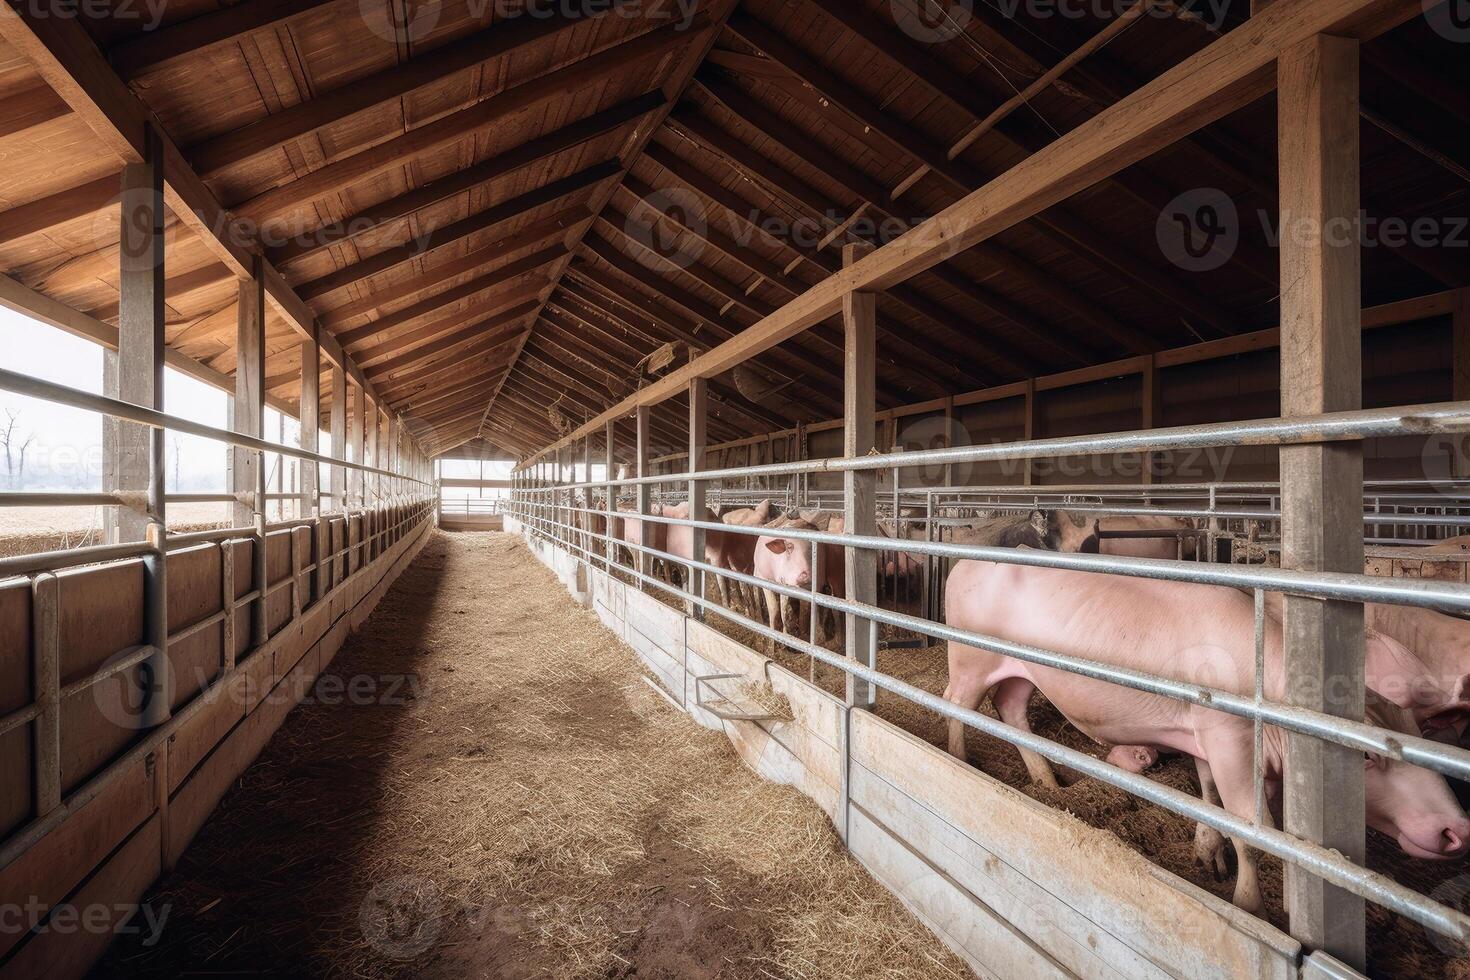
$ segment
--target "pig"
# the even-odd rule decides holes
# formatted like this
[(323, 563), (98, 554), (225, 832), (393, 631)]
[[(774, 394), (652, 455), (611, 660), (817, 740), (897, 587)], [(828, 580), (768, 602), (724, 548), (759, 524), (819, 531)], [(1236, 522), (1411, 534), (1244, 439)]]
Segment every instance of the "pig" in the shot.
[[(758, 538), (754, 535), (731, 532), (723, 536), (716, 556), (711, 562), (727, 569), (749, 575), (754, 574), (754, 556)], [(752, 508), (739, 508), (724, 513), (721, 517), (722, 522), (731, 525), (749, 527), (763, 527), (771, 521), (774, 508), (773, 502), (768, 498)], [(731, 598), (738, 596), (747, 614), (756, 617), (760, 614), (758, 596), (754, 589), (744, 583), (738, 583), (738, 587), (730, 590)]]
[[(742, 555), (753, 552), (756, 539), (752, 536), (706, 529), (703, 560), (712, 566), (750, 573), (748, 560), (742, 564)], [(674, 558), (689, 559), (692, 552), (694, 529), (683, 525), (666, 525), (666, 552)], [(712, 575), (721, 603), (727, 608), (733, 608), (731, 604), (732, 589), (726, 579), (718, 575)], [(673, 519), (687, 519), (690, 512), (688, 501), (675, 506), (663, 506), (662, 516)], [(706, 507), (702, 521), (709, 523), (721, 523), (714, 512)], [(748, 546), (737, 540), (742, 538), (749, 540)]]
[[(1187, 532), (1195, 529), (1190, 522), (1181, 518), (1140, 515), (1093, 517), (1061, 510), (1053, 510), (1045, 515), (1047, 531), (1047, 546), (1053, 551), (1079, 553), (1097, 553), (1120, 556), (1162, 559), (1175, 559), (1181, 555), (1177, 537), (1143, 538), (1099, 538), (1095, 533), (1098, 529), (1112, 531), (1141, 530), (1176, 532)], [(1184, 540), (1183, 557), (1190, 559), (1195, 558), (1195, 542), (1191, 537)]]
[[(754, 554), (754, 573), (757, 577), (788, 587), (806, 589), (812, 585), (811, 543), (774, 533), (759, 537)], [(845, 597), (845, 550), (833, 545), (821, 545), (822, 580), (817, 591), (828, 590), (836, 597)], [(782, 596), (767, 589), (764, 593), (768, 625), (773, 630), (783, 630)], [(784, 529), (815, 531), (820, 529), (809, 521), (798, 518), (783, 518), (767, 526), (773, 533)], [(826, 531), (841, 534), (844, 523), (841, 517), (834, 516), (827, 521)], [(794, 627), (796, 622), (783, 624), (788, 628)]]
[[(1254, 690), (1253, 606), (1250, 598), (1235, 589), (964, 560), (949, 575), (945, 614), (949, 625), (1002, 639), (1248, 695)], [(1193, 756), (1207, 799), (1217, 792), (1226, 810), (1249, 820), (1255, 811), (1252, 777), (1253, 727), (1250, 719), (1022, 661), (953, 641), (949, 645), (949, 683), (943, 696), (952, 703), (973, 710), (990, 694), (1003, 722), (1029, 733), (1027, 709), (1031, 692), (1038, 688), (1074, 726), (1104, 745), (1132, 746)], [(1365, 774), (1367, 824), (1394, 837), (1405, 852), (1419, 858), (1446, 859), (1464, 855), (1470, 836), (1470, 821), (1439, 774), (1394, 760), (1369, 757)], [(1239, 867), (1233, 901), (1248, 912), (1260, 911), (1261, 900), (1254, 855), (1242, 841), (1233, 840)], [(1266, 695), (1279, 702), (1284, 690), (1280, 628), (1268, 621)], [(1279, 783), (1285, 762), (1285, 733), (1268, 725), (1265, 744), (1266, 778)], [(1369, 712), (1370, 720), (1413, 734), (1407, 713), (1384, 701)], [(1048, 760), (1028, 750), (1019, 750), (1033, 781), (1056, 785)], [(1216, 843), (1207, 835), (1196, 835), (1196, 856), (1217, 865)], [(950, 722), (949, 751), (965, 757), (963, 724)]]
[(620, 518), (621, 528), (620, 539), (628, 543), (632, 565), (647, 574), (651, 574), (650, 570), (653, 566), (654, 556), (636, 550), (636, 545), (660, 551), (666, 550), (667, 525), (638, 519), (636, 506), (620, 505), (618, 511), (635, 516)]

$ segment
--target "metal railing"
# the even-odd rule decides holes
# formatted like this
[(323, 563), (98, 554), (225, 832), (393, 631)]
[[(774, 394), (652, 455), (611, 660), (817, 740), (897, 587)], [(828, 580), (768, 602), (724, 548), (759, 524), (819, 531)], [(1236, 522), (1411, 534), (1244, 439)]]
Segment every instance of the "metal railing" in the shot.
[[(1243, 589), (1256, 596), (1257, 650), (1254, 695), (1218, 689), (1017, 643), (821, 592), (817, 573), (810, 588), (792, 588), (690, 557), (678, 557), (595, 530), (592, 518), (619, 519), (745, 535), (767, 535), (769, 529), (661, 516), (646, 502), (632, 512), (582, 504), (573, 497), (580, 492), (615, 500), (622, 489), (810, 473), (882, 470), (904, 466), (1241, 445), (1297, 445), (1470, 429), (1470, 404), (1458, 403), (1041, 440), (985, 446), (870, 455), (585, 482), (557, 482), (543, 466), (518, 473), (511, 511), (532, 534), (549, 540), (593, 565), (629, 575), (643, 588), (659, 588), (699, 611), (710, 610), (768, 640), (782, 643), (859, 681), (890, 692), (968, 726), (1134, 794), (1276, 856), (1309, 873), (1463, 943), (1470, 940), (1470, 917), (1318, 845), (1270, 825), (1259, 806), (1254, 821), (979, 713), (959, 707), (862, 662), (829, 651), (811, 641), (775, 631), (698, 593), (670, 584), (616, 559), (617, 548), (684, 567), (693, 572), (808, 603), (848, 617), (849, 631), (883, 624), (1250, 719), (1258, 735), (1265, 724), (1359, 751), (1371, 752), (1461, 779), (1470, 777), (1470, 751), (1363, 722), (1268, 700), (1263, 695), (1264, 592), (1337, 600), (1408, 605), (1470, 615), (1470, 587), (1456, 582), (1378, 578), (1356, 573), (1306, 572), (1267, 567), (1014, 549), (781, 528), (778, 536), (810, 543), (815, 558), (823, 544), (847, 548), (849, 567), (856, 551), (901, 550), (941, 559), (969, 559)], [(1257, 801), (1263, 798), (1264, 763), (1258, 750), (1254, 768)]]
[[(432, 517), (437, 485), (405, 473), (283, 445), (180, 418), (129, 403), (0, 369), (0, 389), (150, 427), (154, 433), (147, 461), (148, 490), (69, 493), (0, 492), (0, 506), (114, 506), (138, 512), (147, 520), (147, 539), (0, 558), (0, 581), (29, 576), (32, 602), (32, 701), (0, 717), (0, 735), (26, 724), (34, 725), (32, 744), (35, 796), (30, 820), (0, 843), (0, 869), (9, 864), (141, 759), (153, 753), (204, 704), (234, 683), (247, 663), (310, 608), (327, 600), (349, 577)], [(144, 564), (145, 641), (114, 654), (98, 669), (62, 684), (60, 676), (58, 570), (131, 559)], [(118, 757), (64, 794), (61, 773), (61, 702), (125, 671), (141, 670), (144, 692), (136, 727), (141, 735)], [(165, 460), (164, 429), (200, 436), (257, 453), (256, 490), (237, 493), (163, 493)], [(302, 493), (266, 493), (263, 457), (268, 453), (371, 475), (354, 498), (335, 491), (316, 496), (342, 507), (295, 520), (267, 522), (265, 510), (269, 500), (302, 499)], [(167, 554), (200, 546), (216, 546), (222, 551), (220, 609), (176, 630), (167, 628)], [(223, 623), (219, 668), (183, 706), (170, 710), (169, 647)], [(169, 501), (233, 502), (249, 507), (255, 519), (251, 525), (173, 534), (164, 525)], [(267, 540), (283, 532), (289, 536), (291, 571), (272, 582), (268, 573)], [(252, 547), (251, 583), (240, 595), (234, 586), (233, 547), (248, 541)], [(268, 601), (286, 588), (291, 591), (290, 615), (273, 630), (268, 618)], [(241, 610), (249, 607), (247, 654), (237, 662), (234, 630)], [(306, 555), (299, 553), (297, 529), (310, 528)], [(327, 542), (339, 528), (343, 544), (333, 550)]]

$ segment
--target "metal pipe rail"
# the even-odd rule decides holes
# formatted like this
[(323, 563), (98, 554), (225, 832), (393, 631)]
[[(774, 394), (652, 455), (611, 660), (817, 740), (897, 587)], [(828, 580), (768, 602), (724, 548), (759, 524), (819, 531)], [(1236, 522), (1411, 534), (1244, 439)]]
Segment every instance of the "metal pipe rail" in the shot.
[[(1032, 750), (1054, 762), (1114, 786), (1250, 844), (1439, 933), (1463, 942), (1470, 941), (1470, 917), (1351, 862), (1337, 853), (1268, 826), (1258, 825), (1185, 793), (973, 711), (811, 643), (776, 631), (714, 602), (637, 571), (618, 567), (638, 579), (706, 609), (775, 642), (783, 643), (845, 673), (1020, 748)], [(1385, 741), (1376, 728), (1321, 714), (1320, 733), (1294, 709), (1262, 704), (1287, 727), (1302, 725), (1295, 730), (1373, 751), (1392, 750), (1391, 739), (1422, 743), (1414, 748), (1415, 764), (1441, 762), (1460, 772), (1470, 761), (1470, 752), (1394, 733)], [(929, 630), (941, 630), (960, 642), (1003, 645), (1006, 653), (1080, 673), (1079, 665), (1091, 664), (1107, 672), (1119, 671), (1120, 677), (1096, 676), (1133, 687), (1133, 681), (1155, 683), (1161, 679), (1076, 659), (918, 620)], [(777, 584), (696, 561), (673, 558), (681, 564), (874, 620), (895, 624), (911, 619), (884, 610)], [(1249, 718), (1258, 708), (1253, 700), (1218, 692), (1220, 708)], [(1153, 693), (1199, 703), (1196, 693), (1207, 690), (1165, 681)], [(607, 540), (609, 536), (537, 516), (537, 521), (567, 532)], [(590, 562), (607, 559), (569, 541), (561, 542)], [(1341, 742), (1338, 736), (1350, 727), (1365, 730), (1364, 741)], [(631, 550), (671, 558), (665, 552), (628, 542), (619, 542)]]
[[(82, 809), (131, 766), (155, 751), (208, 702), (220, 694), (260, 651), (257, 646), (244, 660), (234, 662), (201, 687), (190, 700), (161, 723), (148, 729), (147, 734), (120, 756), (94, 774), (55, 806), (41, 813), (0, 843), (0, 868), (7, 866), (66, 819)], [(272, 591), (291, 585), (302, 575), (310, 574), (319, 565), (338, 560), (353, 549), (365, 547), (371, 541), (423, 523), (432, 512), (432, 501), (427, 499), (418, 503), (391, 525), (386, 525), (354, 545), (347, 545), (268, 588)], [(0, 733), (35, 719), (39, 713), (37, 704), (33, 703), (0, 718)], [(169, 634), (169, 641), (181, 639), (203, 626), (201, 621)], [(237, 599), (235, 608), (258, 598), (258, 592), (251, 592)], [(215, 622), (224, 615), (217, 611), (204, 621)], [(330, 591), (316, 597), (315, 605), (325, 600)], [(225, 650), (224, 655), (233, 661), (233, 650)]]
[(276, 454), (332, 467), (338, 467), (431, 487), (432, 482), (381, 468), (274, 443), (258, 438), (172, 416), (163, 412), (63, 385), (31, 377), (6, 369), (0, 369), (0, 389), (71, 407), (94, 412), (158, 429), (166, 429), (210, 439), (241, 448)]
[[(1396, 579), (1349, 573), (1311, 572), (1273, 568), (1033, 550), (841, 534), (782, 527), (779, 537), (879, 551), (898, 551), (946, 558), (979, 560), (1036, 567), (1059, 568), (1188, 583), (1225, 586), (1245, 590), (1263, 589), (1323, 599), (1414, 605), (1470, 614), (1470, 586), (1449, 581)], [(560, 505), (533, 504), (598, 515), (756, 536), (768, 536), (772, 529)], [(687, 560), (657, 553), (683, 564)]]
[[(849, 472), (906, 467), (1032, 459), (1071, 455), (1097, 455), (1240, 446), (1289, 446), (1470, 430), (1470, 402), (1449, 402), (1388, 409), (1371, 409), (1289, 418), (1219, 423), (1081, 436), (1026, 440), (992, 445), (872, 454), (854, 458), (837, 457), (751, 466), (557, 484), (556, 489), (627, 486), (698, 479), (702, 481), (767, 476)], [(0, 387), (4, 387), (4, 373), (0, 371)]]
[[(925, 619), (777, 583), (640, 546), (643, 551), (732, 580), (831, 609), (947, 641), (963, 643), (1039, 665), (1046, 666), (1263, 721), (1350, 747), (1421, 765), (1450, 776), (1470, 781), (1470, 751), (1427, 739), (1384, 730), (1355, 721), (1274, 702), (1260, 703), (1222, 690), (1070, 656), (959, 629)], [(866, 549), (889, 539), (802, 532), (802, 539), (826, 543), (842, 542)], [(1076, 555), (1083, 559), (1189, 567), (1196, 563), (1086, 555)], [(710, 523), (649, 517), (662, 523), (718, 528)], [(1015, 553), (1019, 549), (943, 546), (968, 551)], [(593, 533), (552, 519), (548, 523), (578, 535)], [(1470, 611), (1470, 588), (1460, 587), (1462, 607)], [(1313, 594), (1258, 585), (1252, 591), (1291, 591), (1301, 594)], [(757, 528), (745, 531), (763, 535), (771, 529)], [(1077, 570), (1100, 571), (1082, 564)], [(1386, 581), (1359, 575), (1367, 581)], [(1156, 577), (1135, 572), (1134, 577)]]

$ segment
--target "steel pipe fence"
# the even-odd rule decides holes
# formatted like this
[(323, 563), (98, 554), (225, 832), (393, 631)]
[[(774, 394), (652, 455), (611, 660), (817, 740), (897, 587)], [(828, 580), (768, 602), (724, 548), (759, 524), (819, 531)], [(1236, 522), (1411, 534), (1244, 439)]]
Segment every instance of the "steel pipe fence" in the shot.
[[(147, 734), (65, 797), (56, 796), (49, 806), (39, 807), (32, 820), (0, 843), (0, 868), (6, 866), (72, 814), (80, 810), (133, 764), (155, 751), (208, 702), (235, 680), (262, 648), (253, 644), (245, 658), (237, 661), (232, 643), (222, 645), (221, 670), (162, 723), (147, 728)], [(265, 588), (265, 600), (286, 588), (293, 589), (292, 615), (271, 636), (280, 635), (304, 611), (319, 605), (347, 583), (348, 573), (330, 589), (303, 604), (301, 593), (314, 590), (308, 583), (315, 571), (348, 559), (353, 552), (386, 551), (385, 541), (396, 541), (428, 521), (434, 510), (431, 499), (403, 506), (402, 515), (368, 532), (357, 542), (346, 541), (341, 548), (320, 555)], [(48, 692), (38, 683), (38, 700), (0, 717), (0, 735), (19, 725), (35, 722), (50, 705), (69, 695), (79, 693), (148, 659), (155, 649), (145, 644), (115, 653), (98, 671)], [(166, 644), (173, 645), (221, 622), (235, 619), (242, 607), (253, 604), (264, 607), (260, 589), (253, 589), (223, 602), (226, 607), (167, 634)], [(33, 750), (39, 760), (59, 760), (59, 726), (53, 736), (38, 738)], [(224, 536), (211, 542), (227, 550), (234, 541), (253, 541), (254, 529), (240, 528), (208, 533)], [(294, 521), (284, 526), (301, 527), (315, 522)], [(36, 581), (55, 580), (47, 571)], [(361, 515), (341, 515), (344, 522)], [(38, 767), (38, 781), (44, 779)], [(46, 674), (55, 680), (54, 671)]]
[[(775, 630), (719, 603), (618, 563), (616, 570), (723, 617), (773, 642), (781, 643), (856, 678), (996, 738), (1121, 789), (1251, 845), (1458, 942), (1470, 942), (1470, 916), (1352, 862), (1340, 854), (1257, 821), (1245, 820), (1191, 795), (969, 709), (960, 708), (938, 696), (810, 642)], [(789, 587), (699, 561), (675, 557), (646, 546), (618, 540), (624, 547), (732, 580), (877, 622), (921, 631), (936, 638), (955, 641), (1183, 701), (1212, 707), (1364, 751), (1375, 752), (1451, 775), (1470, 775), (1470, 751), (1320, 713), (1195, 685), (1010, 642), (806, 590)], [(607, 558), (575, 542), (577, 536), (608, 541), (611, 536), (530, 513), (530, 509), (544, 510), (555, 505), (519, 499), (517, 505), (542, 535), (594, 564)], [(803, 531), (803, 537), (835, 540), (867, 548), (881, 540)], [(645, 519), (677, 524), (698, 523), (644, 515)], [(1257, 622), (1264, 623), (1264, 606), (1257, 602)], [(718, 525), (721, 529), (738, 530), (738, 525)], [(610, 512), (593, 509), (587, 512), (607, 516)], [(747, 529), (744, 533), (763, 533), (764, 529)]]
[[(0, 492), (0, 506), (115, 506), (141, 512), (147, 519), (146, 540), (0, 558), (0, 579), (31, 578), (33, 701), (0, 718), (0, 733), (33, 724), (32, 757), (36, 795), (31, 820), (0, 844), (0, 868), (8, 864), (142, 758), (152, 753), (204, 704), (219, 694), (277, 633), (345, 585), (354, 570), (367, 564), (412, 530), (432, 520), (438, 485), (412, 475), (283, 445), (178, 418), (165, 413), (0, 369), (1, 389), (151, 427), (146, 490), (93, 493)], [(59, 675), (59, 602), (56, 571), (124, 559), (143, 562), (144, 642), (112, 655), (98, 670), (62, 685)], [(128, 670), (140, 672), (146, 695), (137, 725), (141, 738), (70, 793), (62, 793), (60, 703)], [(200, 436), (258, 454), (254, 489), (232, 493), (164, 493), (164, 429)], [(315, 499), (343, 507), (296, 520), (269, 522), (265, 511), (269, 500), (308, 500), (312, 493), (267, 493), (264, 456), (267, 452), (376, 476), (354, 497), (318, 492)], [(221, 608), (178, 630), (167, 629), (166, 554), (197, 546), (215, 546), (221, 550)], [(179, 710), (171, 710), (169, 648), (223, 622), (219, 668)], [(170, 535), (163, 521), (168, 501), (242, 503), (254, 517), (249, 525)], [(289, 533), (290, 573), (276, 582), (269, 581), (268, 540), (281, 530)], [(246, 541), (253, 545), (249, 588), (236, 595), (232, 547)], [(292, 594), (286, 622), (273, 634), (268, 619), (268, 602), (286, 588)], [(237, 663), (233, 627), (248, 606), (249, 654)], [(321, 535), (342, 526), (342, 546), (322, 548)], [(301, 555), (296, 529), (309, 527), (308, 555)]]
[[(878, 499), (892, 507), (896, 538), (851, 535), (782, 527), (779, 536), (809, 543), (816, 558), (819, 545), (916, 554), (928, 561), (973, 559), (1238, 588), (1255, 594), (1256, 647), (1255, 690), (1247, 696), (984, 636), (914, 616), (823, 594), (815, 573), (811, 589), (793, 588), (616, 538), (591, 528), (591, 519), (627, 520), (759, 536), (771, 529), (661, 516), (645, 490), (635, 511), (615, 508), (619, 489), (721, 481), (735, 475), (835, 472), (1046, 455), (1150, 451), (1210, 445), (1289, 445), (1465, 429), (1470, 422), (1466, 405), (1450, 405), (1125, 433), (950, 450), (933, 450), (616, 479), (580, 482), (545, 479), (533, 471), (518, 472), (511, 509), (533, 533), (571, 550), (593, 565), (630, 574), (641, 589), (652, 584), (697, 609), (713, 610), (770, 641), (781, 643), (876, 686), (1199, 821), (1461, 942), (1470, 939), (1470, 919), (1313, 843), (1270, 827), (1265, 820), (1262, 739), (1265, 724), (1350, 748), (1418, 765), (1457, 779), (1470, 776), (1470, 751), (1331, 715), (1266, 700), (1264, 693), (1265, 591), (1343, 601), (1396, 603), (1470, 615), (1470, 589), (1458, 583), (1194, 562), (1012, 549), (909, 539), (900, 531), (904, 496), (896, 487)], [(1129, 772), (965, 709), (801, 638), (778, 632), (731, 609), (616, 561), (617, 546), (724, 581), (811, 603), (813, 625), (821, 608), (873, 627), (882, 624), (1251, 719), (1255, 750), (1256, 818), (1253, 822)], [(1191, 487), (1148, 487), (1139, 506), (1075, 501), (1079, 512), (1176, 516), (1208, 520), (1279, 520), (1279, 488), (1250, 484), (1227, 486), (1203, 484)], [(1460, 526), (1459, 503), (1416, 492), (1417, 487), (1443, 484), (1403, 482), (1365, 489), (1365, 524)], [(965, 488), (925, 488), (926, 520), (932, 521), (939, 502), (964, 501)], [(1052, 488), (1008, 488), (1014, 510), (1026, 499), (1066, 498)], [(1383, 505), (1444, 508), (1437, 514), (1381, 513)], [(778, 495), (738, 490), (731, 494), (712, 491), (713, 501)], [(1204, 494), (1207, 510), (1179, 506), (1192, 493)], [(1230, 506), (1265, 496), (1270, 508)], [(603, 508), (586, 502), (603, 492)], [(1088, 494), (1107, 495), (1106, 488), (1087, 488)]]

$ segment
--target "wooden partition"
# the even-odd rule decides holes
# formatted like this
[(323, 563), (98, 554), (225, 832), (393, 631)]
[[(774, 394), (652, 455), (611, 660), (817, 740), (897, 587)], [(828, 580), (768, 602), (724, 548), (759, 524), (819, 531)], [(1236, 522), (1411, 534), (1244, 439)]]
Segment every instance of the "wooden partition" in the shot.
[[(697, 724), (724, 732), (746, 763), (764, 778), (797, 788), (819, 805), (839, 829), (846, 824), (850, 851), (931, 930), (983, 977), (1234, 980), (1240, 977), (1295, 979), (1303, 967), (1301, 945), (1274, 927), (1149, 862), (1113, 836), (1030, 798), (867, 711), (849, 710), (845, 702), (683, 612), (580, 561), (544, 539), (527, 535), (528, 547), (571, 589), (584, 575), (590, 604), (603, 623), (634, 650), (653, 685)], [(771, 694), (782, 696), (789, 710), (775, 714), (767, 706)], [(763, 690), (768, 697), (752, 698), (748, 684)], [(731, 715), (764, 716), (758, 720), (729, 720)]]
[[(351, 553), (324, 566), (325, 581), (314, 594), (310, 571), (313, 527), (274, 530), (267, 538), (269, 641), (250, 649), (250, 602), (238, 602), (232, 617), (220, 617), (226, 594), (239, 601), (251, 593), (252, 540), (197, 545), (169, 554), (169, 633), (192, 633), (168, 644), (173, 716), (164, 734), (139, 728), (128, 699), (139, 686), (138, 665), (65, 696), (67, 686), (93, 677), (141, 643), (143, 572), (138, 559), (58, 573), (55, 640), (60, 659), (61, 808), (38, 814), (31, 725), (19, 726), (0, 738), (0, 907), (106, 909), (109, 928), (77, 931), (0, 931), (0, 972), (8, 978), (82, 976), (147, 887), (177, 861), (219, 801), (422, 546), (432, 523), (433, 503), (427, 502), (350, 517), (323, 517), (314, 529), (326, 555), (328, 542), (356, 544)], [(32, 651), (44, 632), (33, 613), (33, 581), (15, 578), (0, 586), (0, 713), (25, 706), (35, 685)], [(377, 559), (366, 560), (362, 526), (368, 518), (384, 528)]]

